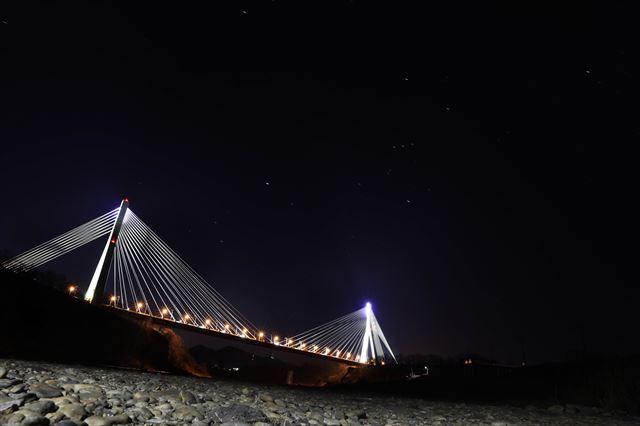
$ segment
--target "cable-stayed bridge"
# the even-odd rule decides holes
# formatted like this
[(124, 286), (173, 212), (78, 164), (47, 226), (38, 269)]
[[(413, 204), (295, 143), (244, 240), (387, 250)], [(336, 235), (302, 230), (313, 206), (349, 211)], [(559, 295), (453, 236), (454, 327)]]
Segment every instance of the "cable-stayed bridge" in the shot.
[[(280, 336), (268, 333), (253, 324), (191, 267), (183, 259), (129, 208), (129, 201), (125, 198), (117, 208), (35, 247), (2, 263), (3, 267), (18, 273), (31, 270), (100, 238), (108, 237), (84, 298), (89, 303), (104, 305), (135, 315), (144, 316), (185, 329), (195, 329), (227, 337), (232, 337), (262, 346), (276, 346), (284, 350), (328, 358), (356, 365), (395, 362), (395, 357), (368, 302), (363, 308), (293, 336)], [(68, 290), (74, 294), (78, 289), (72, 285)]]

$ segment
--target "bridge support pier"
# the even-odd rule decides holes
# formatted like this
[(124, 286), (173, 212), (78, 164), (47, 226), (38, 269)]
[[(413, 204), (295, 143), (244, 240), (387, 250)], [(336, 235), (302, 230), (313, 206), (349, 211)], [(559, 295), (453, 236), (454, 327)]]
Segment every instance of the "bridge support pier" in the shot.
[(127, 198), (123, 198), (118, 215), (112, 229), (110, 234), (87, 291), (85, 294), (85, 300), (95, 304), (102, 304), (104, 301), (104, 290), (107, 277), (108, 277), (110, 265), (113, 257), (113, 252), (117, 243), (119, 234), (129, 203)]

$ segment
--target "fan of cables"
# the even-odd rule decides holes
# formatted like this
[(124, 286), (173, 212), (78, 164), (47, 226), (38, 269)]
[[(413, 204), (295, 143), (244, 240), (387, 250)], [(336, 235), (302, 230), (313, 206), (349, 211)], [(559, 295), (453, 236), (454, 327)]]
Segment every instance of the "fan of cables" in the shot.
[(371, 309), (370, 303), (363, 308), (351, 313), (284, 340), (284, 345), (297, 349), (359, 362), (366, 363), (372, 360), (383, 360), (387, 358), (396, 360)]
[(26, 272), (52, 260), (68, 253), (84, 245), (110, 233), (119, 211), (119, 207), (109, 212), (58, 236), (2, 263), (4, 268), (17, 272)]
[(212, 287), (131, 210), (127, 210), (114, 252), (109, 278), (112, 294), (108, 299), (112, 306), (203, 328), (255, 339), (259, 333), (257, 328)]

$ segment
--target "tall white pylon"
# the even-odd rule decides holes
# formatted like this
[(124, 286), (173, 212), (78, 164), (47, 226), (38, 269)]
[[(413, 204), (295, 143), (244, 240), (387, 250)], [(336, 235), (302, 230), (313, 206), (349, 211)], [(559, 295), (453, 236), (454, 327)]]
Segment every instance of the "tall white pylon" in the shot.
[(365, 332), (363, 337), (359, 359), (361, 363), (366, 363), (372, 360), (384, 362), (385, 358), (384, 347), (392, 358), (394, 362), (397, 362), (395, 357), (376, 319), (369, 302), (367, 302), (365, 308), (366, 319), (365, 326)]
[(371, 304), (367, 303), (364, 307), (355, 311), (306, 331), (285, 339), (286, 345), (297, 349), (340, 358), (364, 364), (372, 363), (383, 364), (389, 362), (397, 362), (393, 353), (372, 310)]
[(85, 300), (89, 302), (101, 304), (103, 302), (105, 282), (108, 277), (114, 250), (118, 239), (120, 230), (125, 217), (128, 210), (129, 200), (124, 197), (118, 210), (118, 214), (112, 228), (108, 239), (89, 286), (85, 295)]

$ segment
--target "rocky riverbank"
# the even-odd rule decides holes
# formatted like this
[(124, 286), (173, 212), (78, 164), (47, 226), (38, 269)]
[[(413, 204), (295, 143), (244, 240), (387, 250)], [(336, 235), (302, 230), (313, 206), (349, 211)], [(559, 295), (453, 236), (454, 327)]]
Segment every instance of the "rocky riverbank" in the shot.
[(269, 386), (119, 369), (100, 368), (0, 359), (0, 425), (45, 425), (54, 424), (68, 426), (85, 424), (91, 426), (122, 424), (167, 425), (195, 424), (262, 425), (440, 425), (623, 425), (640, 424), (640, 418), (615, 417), (610, 413), (580, 412), (580, 407), (567, 407), (557, 406), (552, 409), (530, 407), (526, 409), (503, 406), (491, 406), (388, 397), (325, 389), (311, 389)]

